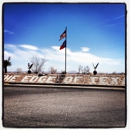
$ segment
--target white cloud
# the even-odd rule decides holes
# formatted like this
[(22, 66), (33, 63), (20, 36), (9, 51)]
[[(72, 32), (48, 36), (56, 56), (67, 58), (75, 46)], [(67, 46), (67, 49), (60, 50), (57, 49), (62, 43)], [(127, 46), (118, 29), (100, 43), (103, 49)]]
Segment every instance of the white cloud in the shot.
[(39, 49), (35, 46), (24, 44), (18, 46), (20, 46), (20, 47), (32, 50), (37, 50)]
[[(47, 61), (44, 66), (46, 72), (52, 66), (58, 70), (59, 72), (65, 68), (65, 49), (59, 50), (59, 46), (53, 46), (50, 48), (44, 48), (40, 49), (34, 46), (27, 45), (21, 45), (17, 46), (9, 44), (5, 44), (5, 49), (10, 48), (11, 51), (4, 50), (4, 54), (6, 57), (11, 56), (12, 66), (8, 68), (13, 71), (17, 70), (16, 69), (16, 66), (22, 66), (22, 71), (27, 70), (27, 63), (30, 62), (30, 58), (34, 55), (36, 55), (41, 58), (45, 58), (49, 61)], [(99, 65), (97, 69), (98, 72), (114, 72), (114, 71), (118, 72), (122, 72), (124, 71), (124, 67), (123, 60), (118, 60), (107, 58), (105, 58), (99, 57), (88, 52), (89, 49), (86, 47), (82, 47), (80, 51), (71, 51), (68, 47), (67, 50), (67, 71), (69, 71), (73, 70), (78, 71), (78, 66), (80, 65), (85, 66), (89, 66), (90, 68), (91, 73), (93, 70), (92, 62), (96, 65), (99, 61)], [(27, 50), (24, 50), (23, 48), (27, 48)], [(29, 46), (32, 49), (28, 49)], [(83, 51), (85, 48), (85, 52)], [(22, 48), (20, 47), (22, 46)], [(38, 50), (40, 51), (37, 51)]]
[(13, 48), (17, 48), (15, 45), (11, 44), (4, 44), (4, 48), (9, 48), (7, 49)]
[(111, 21), (122, 18), (123, 17), (125, 17), (125, 15), (121, 15), (112, 19), (106, 20), (107, 21)]
[(4, 30), (4, 32), (10, 34), (14, 34), (14, 32), (8, 30)]
[(59, 46), (52, 46), (52, 49), (57, 50), (59, 50)]
[(81, 47), (82, 51), (84, 52), (88, 52), (90, 49), (91, 48), (85, 47)]
[(124, 24), (122, 23), (116, 23), (118, 22), (114, 23), (112, 23), (110, 22), (121, 18), (125, 18), (125, 15), (119, 15), (121, 16), (114, 17), (114, 18), (103, 21), (102, 22), (97, 24), (98, 25), (102, 25), (108, 27), (118, 26), (118, 28), (119, 28), (121, 24)]
[(17, 57), (15, 54), (10, 52), (4, 51), (4, 60), (8, 59), (9, 55), (10, 56), (12, 60), (12, 57), (14, 59), (18, 58)]

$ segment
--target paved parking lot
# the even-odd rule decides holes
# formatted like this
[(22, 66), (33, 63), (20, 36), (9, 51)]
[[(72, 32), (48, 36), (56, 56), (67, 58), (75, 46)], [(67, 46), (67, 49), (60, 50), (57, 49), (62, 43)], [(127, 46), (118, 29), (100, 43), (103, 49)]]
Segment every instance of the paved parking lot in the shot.
[(126, 121), (125, 91), (109, 90), (93, 90), (85, 89), (63, 88), (42, 88), (28, 87), (4, 87), (4, 91), (3, 102), (4, 102), (3, 109), (3, 123), (4, 127), (22, 127), (27, 128), (32, 127), (39, 128), (37, 127), (44, 128), (81, 128), (88, 128), (93, 127), (91, 128), (97, 127), (101, 128), (102, 127), (125, 127)]

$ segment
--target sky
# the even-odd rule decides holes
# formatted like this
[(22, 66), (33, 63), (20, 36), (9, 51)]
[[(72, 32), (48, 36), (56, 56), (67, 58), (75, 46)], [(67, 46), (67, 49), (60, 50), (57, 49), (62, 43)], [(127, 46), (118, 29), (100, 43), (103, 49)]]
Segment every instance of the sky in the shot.
[(16, 71), (18, 67), (24, 71), (28, 71), (28, 63), (31, 63), (31, 58), (34, 56), (47, 59), (47, 62), (45, 62), (43, 71), (49, 71), (50, 67), (54, 67), (58, 71), (60, 72), (65, 70), (65, 49), (59, 50), (60, 46), (61, 46), (65, 39), (59, 40), (61, 35), (64, 31), (67, 26), (67, 48), (66, 46), (67, 54), (67, 62), (66, 64), (67, 72), (78, 71), (79, 65), (86, 66), (90, 67), (90, 72), (93, 72), (94, 69), (92, 63), (96, 66), (97, 62), (99, 65), (96, 71), (106, 73), (121, 72), (125, 72), (125, 60), (126, 34), (125, 36), (126, 30), (125, 20), (126, 18), (126, 8), (124, 3), (88, 3), (28, 3), (24, 4), (20, 3), (14, 3), (10, 4), (6, 2), (3, 6), (3, 32), (4, 60), (11, 56), (11, 60), (12, 66), (8, 67), (8, 71)]

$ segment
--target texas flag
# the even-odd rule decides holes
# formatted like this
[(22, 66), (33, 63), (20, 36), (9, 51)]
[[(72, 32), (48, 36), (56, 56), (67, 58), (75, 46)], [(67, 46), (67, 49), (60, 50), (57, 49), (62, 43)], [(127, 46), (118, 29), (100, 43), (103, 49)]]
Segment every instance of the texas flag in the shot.
[(60, 50), (66, 47), (66, 39), (60, 47)]
[(66, 29), (60, 36), (60, 37), (59, 41), (65, 37), (66, 37)]

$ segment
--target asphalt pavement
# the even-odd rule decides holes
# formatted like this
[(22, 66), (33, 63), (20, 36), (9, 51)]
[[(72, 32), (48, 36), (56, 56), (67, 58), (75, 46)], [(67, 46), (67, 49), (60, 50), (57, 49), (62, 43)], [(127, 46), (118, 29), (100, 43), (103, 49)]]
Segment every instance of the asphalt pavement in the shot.
[(56, 128), (120, 128), (126, 126), (126, 94), (124, 90), (121, 91), (117, 90), (100, 89), (68, 88), (50, 87), (44, 86), (46, 87), (23, 86), (18, 86), (4, 86), (3, 95), (3, 126), (11, 128), (13, 127), (22, 128)]

